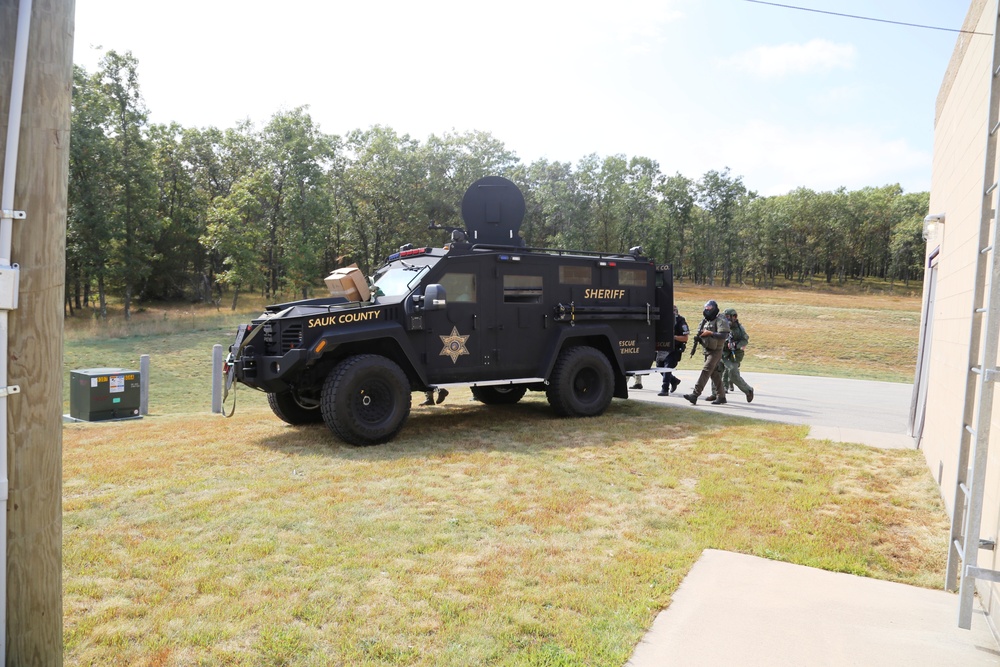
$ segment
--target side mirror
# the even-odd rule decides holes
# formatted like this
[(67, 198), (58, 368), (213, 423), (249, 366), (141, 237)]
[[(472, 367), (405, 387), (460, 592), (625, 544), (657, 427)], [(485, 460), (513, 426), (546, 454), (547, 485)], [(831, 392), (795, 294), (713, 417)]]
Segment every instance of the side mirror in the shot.
[(431, 284), (426, 286), (424, 296), (424, 310), (427, 311), (442, 309), (447, 305), (445, 288), (439, 284)]

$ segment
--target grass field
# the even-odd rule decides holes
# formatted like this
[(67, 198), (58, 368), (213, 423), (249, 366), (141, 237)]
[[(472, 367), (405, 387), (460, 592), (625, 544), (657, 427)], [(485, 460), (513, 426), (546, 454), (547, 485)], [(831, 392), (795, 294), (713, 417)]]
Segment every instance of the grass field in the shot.
[[(919, 453), (806, 440), (806, 428), (617, 400), (604, 416), (586, 420), (555, 419), (541, 395), (531, 394), (515, 407), (488, 407), (472, 401), (468, 390), (455, 391), (443, 406), (416, 408), (397, 441), (374, 448), (355, 448), (338, 443), (323, 426), (289, 427), (270, 415), (259, 395), (243, 389), (232, 420), (209, 414), (211, 344), (228, 345), (236, 320), (204, 323), (194, 315), (180, 327), (175, 313), (153, 313), (139, 335), (115, 339), (85, 326), (67, 333), (66, 368), (138, 365), (138, 354), (152, 354), (151, 419), (110, 424), (69, 424), (64, 431), (64, 636), (66, 665), (621, 665), (704, 548), (715, 548), (934, 588), (943, 578), (948, 525), (936, 486)], [(680, 288), (681, 311), (696, 325), (703, 301), (710, 296), (737, 308), (752, 337), (745, 369), (907, 381), (911, 378), (919, 315), (919, 298)]]
[[(705, 299), (715, 298), (722, 308), (735, 307), (752, 340), (742, 367), (744, 371), (818, 375), (911, 383), (914, 373), (921, 301), (919, 297), (836, 294), (804, 291), (731, 289), (681, 286), (676, 292), (680, 311), (696, 329)], [(234, 340), (236, 327), (261, 312), (261, 304), (256, 308), (246, 306), (235, 316), (214, 308), (152, 309), (140, 314), (128, 328), (119, 321), (101, 328), (90, 318), (72, 318), (67, 327), (64, 366), (64, 411), (69, 412), (69, 370), (105, 367), (138, 368), (140, 355), (151, 355), (150, 385), (150, 410), (153, 415), (208, 412), (211, 408), (211, 356), (214, 343), (228, 347)], [(239, 405), (265, 405), (263, 395), (247, 390), (238, 392)], [(695, 368), (700, 364), (697, 358), (684, 357), (682, 368)]]

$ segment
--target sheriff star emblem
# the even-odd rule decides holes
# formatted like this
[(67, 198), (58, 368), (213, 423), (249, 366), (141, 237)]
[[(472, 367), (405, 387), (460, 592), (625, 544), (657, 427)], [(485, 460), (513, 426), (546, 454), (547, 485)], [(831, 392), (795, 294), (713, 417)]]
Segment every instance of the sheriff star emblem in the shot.
[(450, 357), (453, 363), (457, 363), (458, 356), (470, 354), (465, 345), (470, 335), (463, 336), (458, 333), (457, 327), (453, 327), (451, 334), (447, 336), (439, 336), (443, 344), (440, 355)]

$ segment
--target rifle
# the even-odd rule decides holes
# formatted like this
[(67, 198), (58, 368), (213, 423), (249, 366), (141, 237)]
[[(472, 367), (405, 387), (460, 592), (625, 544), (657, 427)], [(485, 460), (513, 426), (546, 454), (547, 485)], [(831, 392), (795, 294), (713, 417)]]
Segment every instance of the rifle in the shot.
[(735, 360), (736, 343), (732, 337), (732, 333), (727, 340), (723, 348), (723, 353), (722, 358), (728, 360)]
[(699, 345), (705, 345), (702, 341), (701, 334), (706, 324), (706, 320), (703, 320), (700, 325), (689, 355), (691, 357), (693, 357)]

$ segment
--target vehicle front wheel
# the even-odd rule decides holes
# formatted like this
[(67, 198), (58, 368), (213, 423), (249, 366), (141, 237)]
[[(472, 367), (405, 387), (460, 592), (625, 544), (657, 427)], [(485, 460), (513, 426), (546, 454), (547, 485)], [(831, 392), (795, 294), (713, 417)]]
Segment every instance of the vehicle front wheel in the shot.
[(323, 418), (319, 402), (315, 400), (309, 401), (299, 396), (293, 391), (289, 390), (284, 392), (267, 394), (268, 403), (273, 413), (281, 420), (291, 425), (301, 425), (321, 422)]
[(561, 351), (554, 367), (546, 393), (548, 401), (557, 414), (561, 416), (597, 416), (604, 412), (610, 404), (614, 390), (614, 377), (611, 365), (606, 356), (596, 349), (588, 346), (574, 346)]
[(335, 366), (324, 382), (321, 399), (322, 416), (325, 423), (339, 438), (351, 444), (362, 446), (374, 445), (389, 441), (399, 432), (408, 417), (410, 410), (410, 384), (402, 369), (393, 361), (380, 355), (365, 354), (348, 357)]
[(526, 393), (525, 386), (507, 385), (502, 386), (477, 386), (471, 387), (471, 391), (475, 399), (487, 405), (508, 405), (517, 403)]

